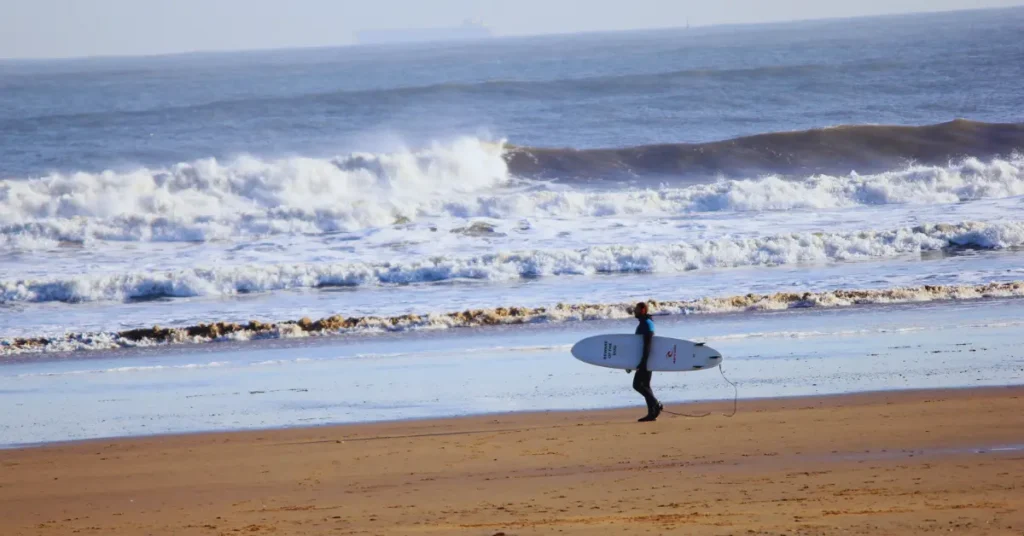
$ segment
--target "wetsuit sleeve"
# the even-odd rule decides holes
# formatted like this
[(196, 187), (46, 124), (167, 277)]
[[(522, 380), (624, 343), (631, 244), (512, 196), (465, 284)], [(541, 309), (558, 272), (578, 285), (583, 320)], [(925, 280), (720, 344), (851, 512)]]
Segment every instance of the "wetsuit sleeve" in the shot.
[(653, 322), (649, 319), (645, 320), (646, 328), (642, 331), (643, 339), (643, 349), (642, 356), (639, 368), (642, 370), (647, 370), (647, 364), (652, 345), (654, 333), (654, 327)]

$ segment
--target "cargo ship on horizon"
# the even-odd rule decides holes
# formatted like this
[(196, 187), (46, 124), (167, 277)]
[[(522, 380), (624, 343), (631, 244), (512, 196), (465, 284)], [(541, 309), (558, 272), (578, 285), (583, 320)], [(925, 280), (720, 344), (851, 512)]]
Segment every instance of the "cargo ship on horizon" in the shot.
[(356, 32), (356, 44), (421, 43), (430, 42), (455, 41), (483, 39), (493, 37), (492, 31), (479, 21), (465, 20), (462, 25), (453, 27), (418, 28), (396, 29), (375, 29)]

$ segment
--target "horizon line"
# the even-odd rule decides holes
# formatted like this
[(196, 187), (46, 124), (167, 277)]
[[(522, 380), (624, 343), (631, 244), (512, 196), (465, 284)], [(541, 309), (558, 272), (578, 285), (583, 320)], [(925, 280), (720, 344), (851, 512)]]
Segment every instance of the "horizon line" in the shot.
[[(935, 15), (1024, 9), (1024, 1), (1020, 5), (958, 9), (914, 11), (846, 16), (824, 17), (755, 22), (728, 22), (705, 24), (694, 24), (689, 18), (686, 25), (621, 29), (600, 29), (571, 32), (558, 32), (511, 34), (499, 34), (477, 39), (459, 39), (416, 42), (366, 43), (353, 42), (321, 45), (296, 45), (215, 49), (197, 49), (168, 52), (138, 53), (120, 53), (85, 55), (22, 57), (0, 56), (0, 63), (19, 63), (148, 59), (162, 59), (174, 57), (279, 52), (294, 52), (351, 48), (405, 47), (419, 45), (454, 44), (472, 42), (476, 43), (547, 37), (597, 35), (680, 30), (685, 31), (713, 29), (744, 28), (802, 23), (834, 22), (865, 19), (894, 18), (923, 15)], [(362, 30), (352, 30), (354, 34)]]

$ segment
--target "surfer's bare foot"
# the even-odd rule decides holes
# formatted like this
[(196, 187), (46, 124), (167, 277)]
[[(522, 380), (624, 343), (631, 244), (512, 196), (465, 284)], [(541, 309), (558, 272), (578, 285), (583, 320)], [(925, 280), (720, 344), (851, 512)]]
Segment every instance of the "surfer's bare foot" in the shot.
[(655, 420), (662, 413), (663, 409), (664, 409), (662, 404), (658, 403), (655, 410), (654, 415)]
[(649, 414), (639, 419), (638, 418), (638, 422), (651, 422), (655, 421), (657, 417), (656, 416), (655, 414)]

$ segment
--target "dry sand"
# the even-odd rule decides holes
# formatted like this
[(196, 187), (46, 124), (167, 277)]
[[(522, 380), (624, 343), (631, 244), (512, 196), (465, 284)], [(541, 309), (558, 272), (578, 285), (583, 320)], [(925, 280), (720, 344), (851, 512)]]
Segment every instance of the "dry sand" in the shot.
[(705, 419), (665, 416), (653, 425), (633, 422), (639, 410), (504, 415), (488, 417), (267, 431), (106, 440), (0, 452), (0, 531), (1, 535), (438, 534), (494, 535), (577, 534), (1024, 534), (1024, 449), (975, 451), (1024, 444), (1024, 387), (971, 390), (909, 392), (744, 402), (734, 419), (721, 416), (732, 404), (669, 408), (689, 412), (716, 411)]

